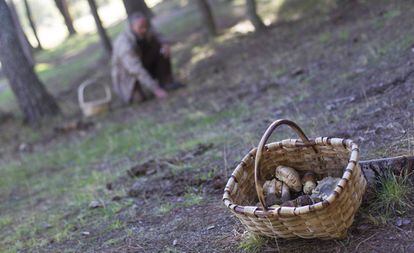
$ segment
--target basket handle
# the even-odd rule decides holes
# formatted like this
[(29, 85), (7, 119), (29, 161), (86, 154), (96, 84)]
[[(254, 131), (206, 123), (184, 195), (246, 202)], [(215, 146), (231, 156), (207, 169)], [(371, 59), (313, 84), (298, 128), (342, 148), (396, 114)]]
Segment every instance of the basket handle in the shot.
[[(263, 185), (261, 173), (260, 169), (261, 165), (262, 154), (264, 150), (264, 147), (268, 140), (271, 135), (275, 129), (282, 125), (287, 125), (297, 133), (304, 143), (308, 145), (312, 145), (311, 143), (303, 131), (297, 124), (292, 121), (285, 119), (280, 119), (273, 122), (267, 129), (261, 139), (258, 147), (256, 152), (255, 165), (255, 185), (257, 194), (260, 202), (264, 209), (264, 211), (268, 209), (266, 205), (262, 185)], [(313, 150), (317, 153), (316, 147), (312, 146)]]
[(93, 80), (89, 79), (85, 81), (78, 87), (78, 100), (80, 107), (83, 107), (85, 104), (86, 103), (84, 98), (85, 88), (90, 85), (95, 81)]
[[(96, 83), (98, 79), (92, 78), (94, 79), (89, 79), (83, 82), (78, 88), (78, 100), (80, 107), (84, 107), (87, 102), (85, 100), (85, 89), (89, 86)], [(105, 93), (105, 98), (98, 100), (106, 103), (107, 103), (111, 101), (112, 97), (111, 91), (109, 87), (106, 85), (104, 85)]]

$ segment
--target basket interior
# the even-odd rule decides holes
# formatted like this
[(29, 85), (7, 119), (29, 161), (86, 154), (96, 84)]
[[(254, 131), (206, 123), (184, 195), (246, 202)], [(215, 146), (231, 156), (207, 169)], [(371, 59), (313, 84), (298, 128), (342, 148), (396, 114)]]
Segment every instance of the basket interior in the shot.
[[(347, 166), (351, 151), (344, 146), (342, 147), (327, 145), (314, 145), (318, 152), (317, 155), (312, 147), (282, 147), (278, 142), (267, 145), (268, 150), (264, 152), (261, 164), (261, 170), (263, 177), (267, 180), (271, 180), (274, 176), (275, 170), (277, 166), (282, 165), (291, 167), (298, 171), (301, 177), (308, 171), (313, 171), (316, 175), (318, 180), (328, 176), (337, 177), (342, 177), (344, 170)], [(239, 172), (236, 185), (230, 195), (234, 204), (245, 206), (255, 206), (258, 201), (254, 179), (254, 160), (255, 152), (251, 152), (249, 158), (244, 160), (245, 164)]]

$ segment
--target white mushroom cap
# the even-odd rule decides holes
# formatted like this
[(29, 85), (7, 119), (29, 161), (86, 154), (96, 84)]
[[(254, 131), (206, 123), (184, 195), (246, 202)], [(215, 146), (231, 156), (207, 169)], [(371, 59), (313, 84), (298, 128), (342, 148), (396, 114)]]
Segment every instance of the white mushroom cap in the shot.
[(265, 195), (269, 193), (274, 193), (279, 196), (281, 195), (282, 187), (282, 182), (276, 179), (271, 180), (267, 181), (266, 181), (263, 186), (263, 190)]
[(303, 192), (306, 194), (311, 194), (313, 189), (317, 188), (316, 187), (315, 173), (308, 171), (308, 173), (307, 171), (303, 177), (302, 176)]
[(294, 191), (299, 192), (302, 190), (302, 185), (300, 177), (298, 172), (294, 169), (290, 167), (284, 166), (278, 166), (276, 169), (275, 174), (276, 178), (284, 183), (291, 189)]
[(313, 189), (317, 188), (316, 187), (316, 183), (312, 181), (306, 181), (303, 186), (303, 192), (306, 194), (312, 194)]

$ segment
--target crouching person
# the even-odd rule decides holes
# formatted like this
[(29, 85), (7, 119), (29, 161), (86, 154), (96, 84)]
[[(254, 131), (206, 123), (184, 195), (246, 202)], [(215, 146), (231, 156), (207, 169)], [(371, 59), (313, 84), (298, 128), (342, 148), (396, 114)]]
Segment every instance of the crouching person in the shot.
[(129, 18), (127, 28), (119, 35), (114, 44), (114, 48), (112, 58), (112, 78), (114, 90), (125, 103), (130, 103), (135, 100), (145, 100), (154, 96), (157, 98), (164, 98), (168, 96), (166, 90), (182, 87), (182, 85), (174, 82), (172, 74), (170, 59), (170, 46), (166, 43), (155, 33), (151, 29), (148, 21), (143, 14), (135, 13)]

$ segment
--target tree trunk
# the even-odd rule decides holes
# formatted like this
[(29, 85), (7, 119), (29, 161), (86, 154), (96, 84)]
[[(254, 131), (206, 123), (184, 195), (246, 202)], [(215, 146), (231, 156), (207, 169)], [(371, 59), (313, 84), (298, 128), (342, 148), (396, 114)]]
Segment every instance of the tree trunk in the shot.
[(11, 0), (7, 3), (9, 3), (9, 8), (10, 12), (16, 31), (18, 38), (18, 40), (23, 50), (25, 56), (29, 62), (29, 64), (32, 68), (35, 64), (35, 61), (33, 55), (32, 48), (33, 48), (28, 39), (21, 25), (17, 11), (13, 1)]
[(207, 30), (210, 37), (213, 37), (217, 35), (216, 25), (215, 24), (212, 12), (210, 6), (207, 1), (208, 0), (196, 0), (196, 2), (201, 13), (205, 24), (207, 26)]
[(103, 26), (100, 18), (98, 12), (95, 0), (88, 0), (89, 5), (97, 27), (98, 33), (99, 34), (102, 45), (106, 52), (110, 57), (112, 50), (111, 42)]
[(66, 0), (55, 0), (55, 3), (59, 11), (62, 15), (64, 19), (64, 21), (69, 33), (69, 36), (76, 34), (76, 31), (73, 25), (73, 21), (71, 16), (69, 10)]
[(54, 99), (48, 93), (30, 65), (24, 53), (21, 45), (19, 41), (15, 26), (12, 17), (11, 12), (6, 3), (5, 0), (0, 0), (0, 24), (1, 28), (0, 37), (0, 62), (1, 60), (3, 70), (8, 80), (12, 90), (23, 113), (26, 121), (29, 123), (35, 123), (45, 116), (55, 115), (59, 113), (59, 109)]
[(36, 25), (33, 18), (28, 0), (24, 0), (24, 2), (26, 13), (27, 18), (31, 27), (36, 40), (38, 44), (38, 49), (42, 50), (43, 48), (38, 35)]
[(263, 31), (267, 28), (258, 14), (257, 11), (256, 0), (246, 0), (246, 2), (247, 14), (256, 31)]
[(146, 0), (123, 0), (124, 5), (128, 16), (129, 16), (134, 13), (139, 12), (143, 14), (147, 17), (148, 20), (150, 20), (154, 15), (150, 8), (147, 5), (145, 1)]
[(414, 156), (397, 156), (399, 157), (384, 158), (365, 161), (360, 161), (359, 164), (364, 173), (365, 176), (369, 183), (374, 184), (376, 179), (389, 175), (391, 173), (399, 176), (406, 175), (411, 175), (414, 170)]

